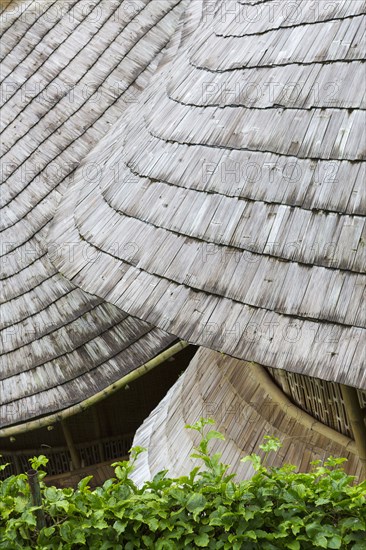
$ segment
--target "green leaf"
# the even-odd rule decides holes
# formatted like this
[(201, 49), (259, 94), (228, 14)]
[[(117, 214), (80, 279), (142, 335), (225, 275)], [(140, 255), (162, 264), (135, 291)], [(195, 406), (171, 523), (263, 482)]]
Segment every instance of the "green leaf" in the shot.
[(29, 500), (28, 498), (23, 496), (19, 496), (14, 499), (14, 510), (19, 513), (22, 513), (28, 506), (29, 508)]
[(36, 524), (36, 518), (32, 511), (35, 508), (37, 509), (38, 507), (32, 507), (34, 508), (29, 508), (29, 509), (22, 513), (21, 517), (22, 521), (23, 522), (30, 527), (35, 526)]
[(254, 453), (252, 453), (252, 454), (241, 459), (241, 462), (245, 462), (250, 461), (252, 464), (254, 469), (258, 472), (261, 467), (261, 460), (260, 456)]
[(10, 465), (10, 463), (5, 463), (7, 464), (0, 465), (0, 472), (6, 469), (6, 467)]
[(301, 499), (303, 499), (306, 495), (307, 491), (305, 485), (303, 484), (297, 484), (299, 485), (294, 485), (292, 488)]
[(331, 501), (330, 500), (329, 498), (320, 498), (316, 500), (315, 503), (316, 506), (321, 506), (325, 504), (327, 504)]
[(73, 529), (73, 544), (84, 544), (86, 541), (86, 534), (83, 530), (79, 529)]
[(194, 539), (195, 544), (199, 547), (206, 547), (208, 546), (210, 541), (209, 537), (207, 533), (202, 533), (200, 534), (195, 536)]
[[(176, 550), (176, 547), (174, 542), (172, 541), (161, 539), (158, 542), (157, 540), (156, 546), (154, 550)], [(134, 550), (134, 548), (130, 549), (133, 550)]]
[(205, 507), (206, 503), (206, 499), (202, 494), (198, 493), (193, 493), (189, 498), (187, 502), (186, 507), (190, 512), (198, 513), (202, 511)]
[(44, 534), (46, 538), (49, 538), (55, 531), (55, 527), (47, 527), (42, 530), (42, 534)]
[(328, 548), (335, 549), (340, 549), (342, 546), (342, 540), (341, 536), (337, 535), (336, 535), (329, 539), (328, 542)]
[(327, 538), (324, 535), (320, 534), (313, 539), (314, 544), (319, 547), (323, 548), (327, 548), (328, 544)]
[(60, 501), (56, 501), (55, 504), (54, 504), (57, 509), (61, 509), (65, 511), (66, 513), (68, 512), (70, 507), (70, 503), (66, 500), (58, 500)]
[(77, 487), (79, 491), (83, 491), (87, 488), (89, 488), (89, 486), (88, 484), (91, 479), (93, 479), (93, 475), (91, 475), (84, 478), (78, 483)]
[(119, 520), (118, 520), (113, 523), (113, 528), (117, 533), (119, 537), (125, 530), (127, 525), (127, 521), (123, 522)]
[(60, 527), (60, 533), (62, 540), (69, 543), (73, 542), (73, 530), (71, 525), (70, 522), (64, 522)]
[(279, 438), (272, 436), (264, 436), (265, 443), (261, 445), (258, 447), (267, 453), (271, 451), (275, 451), (279, 450), (282, 446), (282, 444)]
[(354, 531), (362, 530), (366, 530), (366, 523), (365, 521), (361, 521), (359, 518), (355, 517), (350, 517), (342, 520), (340, 523), (342, 530), (346, 530), (347, 529)]
[(130, 456), (132, 461), (135, 461), (140, 454), (145, 452), (148, 450), (145, 448), (140, 446), (136, 446), (130, 449)]
[(159, 528), (159, 522), (157, 518), (153, 517), (152, 517), (147, 520), (147, 521), (149, 528), (154, 532), (158, 530)]
[(29, 460), (30, 463), (32, 468), (36, 470), (37, 470), (42, 466), (47, 466), (49, 459), (44, 455), (39, 455), (38, 457), (34, 457), (30, 459)]
[(44, 495), (47, 500), (51, 502), (55, 502), (60, 499), (60, 494), (58, 490), (54, 487), (47, 487), (44, 491)]
[(234, 499), (236, 494), (236, 486), (234, 482), (230, 481), (231, 482), (228, 482), (225, 488), (225, 496), (229, 499)]
[(206, 435), (205, 438), (209, 441), (213, 439), (225, 440), (225, 437), (219, 432), (214, 430), (210, 430)]
[(257, 536), (255, 531), (254, 530), (250, 530), (245, 533), (245, 534), (247, 538), (251, 539), (256, 541), (257, 540)]
[(153, 548), (153, 544), (154, 544), (152, 536), (144, 535), (143, 534), (142, 539), (144, 543), (147, 548)]
[[(194, 448), (195, 455), (204, 462), (205, 470), (194, 469), (188, 474), (177, 479), (171, 478), (168, 472), (162, 471), (141, 487), (137, 487), (130, 477), (133, 467), (129, 461), (115, 462), (115, 476), (96, 489), (89, 488), (90, 476), (83, 479), (76, 490), (47, 487), (41, 482), (42, 507), (46, 514), (47, 527), (37, 533), (36, 523), (38, 508), (31, 505), (29, 487), (26, 475), (10, 476), (0, 483), (0, 550), (73, 550), (77, 548), (89, 548), (93, 550), (136, 550), (143, 548), (154, 550), (176, 550), (202, 548), (225, 550), (315, 550), (319, 548), (358, 550), (366, 550), (365, 536), (366, 526), (365, 508), (366, 482), (358, 484), (340, 468), (342, 461), (337, 458), (328, 459), (326, 467), (318, 465), (311, 473), (296, 473), (294, 466), (284, 465), (279, 468), (263, 468), (260, 456), (254, 453), (244, 459), (251, 461), (257, 472), (250, 480), (235, 482), (226, 472), (227, 466), (221, 462), (220, 453), (210, 452), (209, 440), (222, 439), (221, 433), (205, 428), (214, 421), (202, 419), (192, 427), (199, 432), (202, 441)], [(262, 447), (266, 454), (276, 449), (279, 443), (268, 435)], [(41, 455), (34, 464), (38, 467), (45, 464)]]
[(192, 425), (187, 424), (185, 427), (186, 429), (190, 429), (198, 431), (202, 431), (203, 427), (210, 424), (215, 424), (215, 422), (213, 419), (209, 418), (202, 418), (194, 424)]
[(308, 525), (305, 526), (305, 528), (306, 532), (309, 537), (309, 538), (313, 540), (318, 535), (321, 530), (321, 526), (317, 522), (313, 522)]

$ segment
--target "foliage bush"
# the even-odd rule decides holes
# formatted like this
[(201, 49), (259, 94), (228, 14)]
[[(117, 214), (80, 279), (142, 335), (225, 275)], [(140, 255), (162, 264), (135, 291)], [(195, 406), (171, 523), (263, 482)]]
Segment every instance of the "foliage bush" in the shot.
[[(83, 479), (76, 489), (48, 487), (41, 481), (41, 491), (47, 526), (38, 532), (36, 514), (37, 508), (31, 505), (29, 488), (26, 475), (11, 476), (0, 483), (0, 549), (51, 549), (134, 550), (140, 548), (160, 550), (193, 549), (200, 548), (240, 550), (272, 550), (278, 549), (295, 550), (320, 548), (366, 550), (366, 482), (355, 484), (353, 477), (346, 475), (341, 466), (344, 459), (329, 458), (324, 464), (314, 463), (311, 473), (295, 473), (295, 467), (287, 465), (280, 468), (267, 468), (264, 463), (269, 452), (279, 450), (279, 439), (268, 437), (261, 448), (266, 454), (263, 461), (256, 453), (242, 459), (251, 461), (257, 473), (248, 481), (234, 482), (234, 475), (227, 475), (227, 466), (220, 461), (220, 454), (209, 453), (209, 441), (224, 438), (220, 433), (205, 427), (214, 421), (202, 419), (190, 428), (201, 433), (201, 441), (192, 456), (200, 459), (206, 468), (195, 467), (189, 475), (174, 479), (167, 477), (167, 471), (161, 472), (139, 489), (129, 477), (137, 456), (145, 449), (133, 448), (130, 461), (115, 463), (115, 476), (93, 491), (88, 487), (91, 477)], [(40, 469), (48, 463), (45, 456), (31, 459), (32, 468), (38, 469), (40, 480), (47, 474)]]

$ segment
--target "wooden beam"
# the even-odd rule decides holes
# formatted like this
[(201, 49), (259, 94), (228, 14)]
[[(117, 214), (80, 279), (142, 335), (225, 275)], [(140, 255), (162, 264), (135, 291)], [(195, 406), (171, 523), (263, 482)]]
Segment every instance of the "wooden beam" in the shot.
[(353, 454), (358, 455), (358, 449), (355, 441), (330, 427), (317, 420), (308, 413), (302, 410), (289, 399), (278, 385), (274, 381), (266, 369), (262, 366), (254, 362), (246, 363), (249, 367), (253, 376), (258, 381), (268, 394), (273, 401), (278, 404), (281, 409), (285, 411), (288, 416), (293, 418), (308, 429), (319, 434), (340, 445)]
[(352, 387), (340, 384), (340, 387), (348, 419), (350, 423), (354, 437), (358, 453), (359, 458), (363, 466), (364, 474), (366, 478), (366, 427), (364, 415), (358, 396), (357, 389)]
[(61, 420), (61, 425), (66, 442), (69, 451), (71, 456), (72, 464), (74, 469), (77, 470), (81, 468), (81, 463), (79, 455), (73, 441), (70, 429), (65, 420), (63, 420), (62, 422)]

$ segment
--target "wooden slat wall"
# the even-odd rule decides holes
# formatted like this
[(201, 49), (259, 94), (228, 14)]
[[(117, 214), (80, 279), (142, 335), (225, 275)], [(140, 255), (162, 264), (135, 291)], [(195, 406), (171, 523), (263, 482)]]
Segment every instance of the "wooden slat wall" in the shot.
[[(87, 181), (80, 170), (76, 170), (74, 187), (68, 189), (51, 228), (51, 241), (62, 247), (68, 240), (77, 243), (73, 259), (62, 253), (53, 261), (58, 270), (80, 287), (157, 326), (192, 342), (271, 367), (366, 388), (365, 353), (365, 308), (362, 300), (365, 287), (365, 125), (364, 19), (365, 1), (334, 2), (329, 10), (326, 3), (300, 5), (296, 13), (288, 14), (281, 3), (195, 0), (189, 4), (163, 60), (147, 88), (88, 158), (104, 166), (99, 181)], [(91, 267), (82, 256), (86, 249), (90, 255), (100, 254)], [(119, 170), (117, 179), (112, 177), (115, 164)], [(120, 245), (117, 251), (112, 247), (116, 237)], [(251, 15), (258, 8), (261, 12), (255, 19)]]
[(216, 422), (215, 428), (224, 434), (226, 441), (212, 442), (210, 446), (212, 452), (221, 452), (223, 461), (231, 465), (230, 471), (236, 472), (239, 480), (249, 478), (254, 474), (250, 463), (239, 462), (242, 457), (253, 452), (263, 455), (258, 446), (263, 442), (264, 435), (273, 435), (281, 439), (283, 446), (278, 453), (269, 457), (268, 465), (279, 466), (286, 462), (296, 465), (299, 471), (308, 471), (311, 467), (311, 461), (331, 456), (340, 456), (348, 458), (345, 468), (350, 474), (358, 476), (361, 472), (361, 465), (357, 457), (347, 452), (345, 448), (306, 428), (295, 419), (288, 416), (269, 396), (256, 380), (246, 363), (200, 347), (187, 369), (156, 409), (150, 415), (136, 433), (133, 444), (147, 447), (149, 451), (139, 456), (136, 470), (133, 474), (135, 481), (140, 484), (145, 480), (150, 479), (159, 471), (169, 467), (170, 474), (176, 476), (189, 472), (198, 461), (188, 458), (197, 442), (196, 432), (184, 429), (184, 425), (195, 423), (201, 416), (214, 418)]
[[(68, 448), (64, 446), (65, 447), (24, 449), (22, 452), (11, 452), (3, 451), (0, 458), (1, 464), (8, 464), (5, 470), (1, 472), (0, 479), (6, 479), (8, 476), (26, 472), (29, 468), (29, 460), (35, 456), (43, 454), (47, 457), (49, 461), (47, 465), (47, 481), (50, 483), (57, 480), (61, 477), (67, 480), (78, 472), (73, 471), (71, 457)], [(102, 438), (97, 441), (90, 441), (75, 445), (80, 457), (82, 467), (97, 470), (101, 464), (102, 460), (99, 451), (100, 447), (103, 449), (105, 461), (110, 464), (122, 456), (127, 456), (132, 444), (133, 434), (126, 434), (107, 438)], [(94, 484), (98, 485), (98, 479), (96, 479)], [(85, 472), (84, 476), (89, 475)]]
[[(306, 411), (318, 420), (349, 437), (353, 438), (352, 430), (348, 420), (346, 410), (344, 404), (340, 387), (337, 383), (327, 382), (320, 379), (271, 368), (268, 368), (269, 372), (278, 385), (282, 388), (285, 394), (302, 409)], [(366, 392), (358, 389), (358, 397), (360, 402), (360, 406), (364, 407), (366, 403)]]
[[(1, 75), (2, 82), (1, 109), (2, 182), (1, 187), (1, 284), (0, 423), (2, 427), (22, 422), (57, 411), (86, 399), (152, 358), (172, 342), (175, 338), (145, 322), (130, 317), (114, 306), (78, 288), (55, 269), (51, 259), (60, 252), (57, 243), (46, 244), (46, 236), (63, 190), (73, 179), (74, 169), (80, 166), (94, 178), (96, 168), (86, 166), (84, 158), (146, 86), (178, 22), (183, 4), (178, 0), (160, 0), (156, 2), (120, 0), (81, 0), (39, 2), (15, 2), (2, 10)], [(72, 240), (67, 245), (72, 255)]]

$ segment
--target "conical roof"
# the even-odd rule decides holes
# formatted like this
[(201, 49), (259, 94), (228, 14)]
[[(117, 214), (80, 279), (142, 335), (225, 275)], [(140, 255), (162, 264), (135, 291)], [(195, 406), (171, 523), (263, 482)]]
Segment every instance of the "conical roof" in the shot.
[[(100, 1), (82, 2), (73, 0), (65, 2), (15, 2), (2, 11), (2, 30), (1, 73), (3, 81), (1, 116), (3, 182), (1, 186), (1, 296), (0, 411), (1, 427), (19, 424), (68, 408), (98, 393), (164, 350), (176, 338), (145, 322), (131, 317), (113, 305), (78, 288), (55, 269), (52, 260), (59, 252), (57, 243), (46, 244), (46, 237), (63, 189), (72, 183), (74, 170), (79, 166), (87, 178), (97, 178), (98, 165), (86, 166), (83, 159), (130, 104), (134, 102), (150, 78), (166, 45), (176, 26), (182, 9), (182, 3), (177, 0), (159, 2), (137, 1)], [(71, 257), (74, 244), (70, 241), (67, 245)]]
[[(75, 184), (67, 190), (53, 224), (49, 239), (62, 251), (53, 262), (59, 271), (77, 286), (158, 327), (187, 340), (248, 361), (365, 388), (366, 372), (363, 366), (365, 338), (365, 309), (362, 303), (365, 281), (365, 86), (365, 2), (359, 1), (291, 5), (262, 1), (207, 2), (196, 0), (189, 3), (168, 51), (149, 85), (87, 159), (103, 167), (98, 181), (87, 181), (79, 168), (75, 173)], [(65, 251), (66, 242), (75, 242), (73, 259)], [(89, 256), (97, 257), (93, 265), (85, 259)]]

